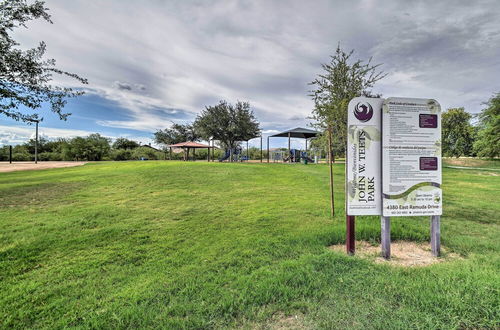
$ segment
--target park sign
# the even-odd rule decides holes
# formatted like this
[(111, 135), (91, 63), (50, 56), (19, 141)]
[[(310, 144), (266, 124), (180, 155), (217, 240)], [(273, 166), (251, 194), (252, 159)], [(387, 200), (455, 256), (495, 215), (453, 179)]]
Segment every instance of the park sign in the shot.
[(441, 110), (438, 102), (431, 99), (401, 98), (388, 98), (383, 103), (382, 126), (382, 156), (383, 182), (382, 186), (383, 200), (383, 216), (433, 216), (442, 214), (441, 165)]
[(376, 98), (356, 97), (349, 102), (348, 109), (348, 120), (347, 124), (348, 132), (347, 136), (346, 179), (346, 206), (348, 215), (378, 215), (382, 214), (381, 171), (381, 123), (383, 98)]
[(355, 254), (355, 215), (380, 215), (381, 225), (381, 245), (383, 258), (390, 259), (390, 220), (392, 216), (431, 216), (431, 251), (434, 256), (440, 256), (440, 217), (442, 213), (441, 166), (441, 109), (439, 103), (432, 99), (400, 98), (375, 98), (355, 97), (348, 105), (346, 168), (346, 249), (349, 254)]

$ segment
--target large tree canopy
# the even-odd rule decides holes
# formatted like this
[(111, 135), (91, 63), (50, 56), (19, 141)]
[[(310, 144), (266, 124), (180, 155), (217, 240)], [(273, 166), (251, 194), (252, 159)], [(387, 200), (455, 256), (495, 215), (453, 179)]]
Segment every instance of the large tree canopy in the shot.
[(114, 148), (112, 149), (116, 149), (131, 150), (137, 148), (141, 145), (135, 141), (127, 139), (127, 138), (120, 137), (116, 139), (112, 146)]
[(238, 102), (234, 105), (224, 101), (220, 101), (218, 105), (206, 107), (196, 119), (194, 125), (204, 139), (207, 140), (212, 139), (220, 141), (224, 147), (233, 148), (241, 141), (246, 141), (256, 137), (260, 136), (260, 130), (259, 125), (248, 102)]
[(359, 60), (353, 61), (354, 49), (346, 53), (339, 45), (335, 53), (328, 64), (322, 64), (323, 72), (311, 83), (315, 88), (310, 94), (313, 99), (315, 104), (312, 114), (312, 118), (316, 121), (315, 126), (320, 129), (329, 130), (333, 133), (333, 148), (344, 153), (347, 141), (347, 107), (350, 100), (355, 97), (360, 96), (372, 96), (370, 89), (372, 88), (377, 81), (385, 77), (385, 74), (376, 70), (380, 65), (371, 65), (371, 58), (366, 62)]
[(41, 108), (43, 104), (49, 104), (52, 111), (65, 121), (69, 114), (62, 111), (67, 102), (67, 98), (81, 95), (83, 91), (76, 91), (71, 88), (55, 86), (51, 84), (54, 74), (69, 76), (86, 85), (87, 81), (75, 74), (66, 72), (55, 67), (55, 59), (43, 59), (47, 47), (43, 41), (35, 48), (24, 51), (18, 48), (19, 44), (12, 38), (11, 34), (16, 28), (25, 27), (28, 21), (41, 18), (52, 24), (52, 22), (43, 1), (36, 1), (32, 4), (27, 4), (25, 0), (8, 0), (0, 2), (0, 113), (16, 120), (26, 121), (39, 120), (40, 118), (36, 110)]
[(479, 129), (477, 139), (474, 145), (474, 149), (478, 156), (483, 157), (500, 157), (500, 92), (495, 95), (486, 103), (487, 107), (479, 114), (479, 123), (478, 127)]
[(159, 130), (154, 133), (154, 139), (156, 143), (166, 145), (174, 144), (183, 142), (188, 141), (197, 141), (200, 139), (200, 135), (197, 131), (192, 124), (180, 124), (174, 123), (171, 128), (167, 128), (163, 130)]
[(456, 157), (465, 156), (471, 156), (474, 139), (474, 129), (470, 122), (472, 115), (468, 113), (462, 108), (451, 108), (442, 113), (442, 151), (445, 156), (452, 156)]

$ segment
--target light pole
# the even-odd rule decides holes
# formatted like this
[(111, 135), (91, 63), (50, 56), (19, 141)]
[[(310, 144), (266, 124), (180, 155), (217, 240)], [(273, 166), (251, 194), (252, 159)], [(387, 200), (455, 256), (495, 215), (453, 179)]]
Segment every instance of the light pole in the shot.
[(28, 119), (28, 121), (33, 122), (36, 124), (36, 128), (35, 143), (35, 164), (37, 164), (38, 158), (38, 125), (40, 121), (41, 120), (33, 119)]

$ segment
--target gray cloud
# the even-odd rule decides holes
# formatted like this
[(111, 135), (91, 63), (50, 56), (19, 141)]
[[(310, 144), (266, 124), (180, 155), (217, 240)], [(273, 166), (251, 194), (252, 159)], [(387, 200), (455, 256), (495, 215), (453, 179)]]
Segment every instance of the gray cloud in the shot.
[(120, 90), (132, 90), (132, 86), (129, 84), (124, 82), (116, 81), (113, 84), (114, 87)]
[[(306, 124), (313, 104), (308, 96), (309, 84), (321, 70), (321, 63), (327, 62), (339, 41), (345, 49), (355, 48), (359, 57), (366, 59), (373, 56), (375, 63), (384, 63), (382, 69), (390, 74), (377, 85), (374, 91), (387, 96), (433, 97), (439, 100), (443, 107), (465, 106), (468, 111), (477, 112), (492, 93), (500, 89), (500, 64), (498, 51), (500, 47), (500, 7), (497, 1), (382, 1), (368, 0), (347, 2), (322, 0), (312, 1), (211, 1), (203, 2), (181, 1), (149, 1), (147, 5), (139, 2), (117, 1), (103, 2), (48, 0), (46, 4), (53, 16), (54, 25), (38, 22), (30, 24), (30, 29), (19, 34), (21, 41), (28, 46), (39, 40), (46, 40), (50, 56), (56, 58), (60, 67), (89, 78), (91, 91), (118, 103), (130, 113), (130, 121), (109, 121), (101, 123), (116, 127), (152, 130), (169, 124), (171, 119), (191, 120), (204, 106), (217, 103), (220, 99), (249, 101), (265, 129), (271, 130)], [(164, 109), (179, 109), (174, 114)]]

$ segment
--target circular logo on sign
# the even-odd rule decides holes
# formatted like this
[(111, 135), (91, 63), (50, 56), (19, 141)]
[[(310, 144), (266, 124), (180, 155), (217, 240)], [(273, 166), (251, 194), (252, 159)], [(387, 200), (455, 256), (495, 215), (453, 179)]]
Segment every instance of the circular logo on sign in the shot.
[(354, 113), (355, 117), (359, 120), (363, 122), (367, 122), (371, 119), (373, 115), (373, 111), (372, 107), (369, 103), (365, 102), (360, 102), (355, 106)]

